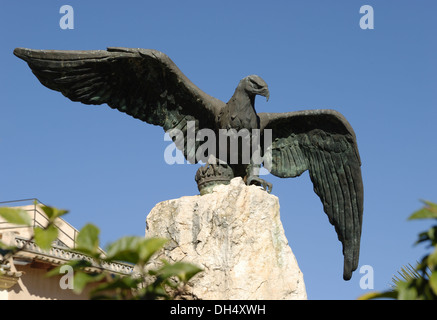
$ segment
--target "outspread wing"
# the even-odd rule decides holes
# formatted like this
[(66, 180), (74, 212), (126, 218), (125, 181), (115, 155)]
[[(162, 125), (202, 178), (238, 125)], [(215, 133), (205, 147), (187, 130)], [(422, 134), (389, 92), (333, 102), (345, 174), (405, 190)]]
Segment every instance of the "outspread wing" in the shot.
[[(179, 129), (187, 138), (187, 123), (192, 120), (191, 125), (196, 131), (203, 128), (216, 129), (216, 116), (225, 104), (221, 101), (210, 96), (203, 92), (186, 77), (169, 57), (159, 51), (147, 49), (108, 48), (108, 50), (76, 51), (36, 50), (17, 48), (13, 54), (26, 61), (40, 82), (47, 87), (60, 92), (73, 101), (77, 101), (90, 105), (106, 104), (133, 117), (154, 125), (162, 126), (166, 132), (172, 129)], [(176, 143), (177, 147), (184, 152), (185, 157), (192, 162), (199, 143)]]
[(344, 262), (344, 280), (350, 280), (353, 271), (357, 269), (359, 256), (363, 209), (363, 186), (361, 174), (361, 163), (354, 131), (344, 117), (339, 113), (333, 110), (312, 110), (286, 113), (265, 113), (259, 114), (261, 126), (265, 135), (267, 129), (271, 129), (272, 141), (270, 162), (265, 164), (272, 174), (281, 178), (296, 177), (308, 170), (316, 193), (320, 198), (330, 222), (334, 227), (343, 246)]

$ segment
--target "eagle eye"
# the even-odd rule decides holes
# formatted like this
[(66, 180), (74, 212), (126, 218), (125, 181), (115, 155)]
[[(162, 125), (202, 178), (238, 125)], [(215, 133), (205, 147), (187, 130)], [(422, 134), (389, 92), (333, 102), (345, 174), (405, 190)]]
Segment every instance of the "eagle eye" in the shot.
[(250, 81), (253, 85), (255, 89), (260, 89), (263, 87), (256, 82), (256, 81), (251, 78), (249, 78)]

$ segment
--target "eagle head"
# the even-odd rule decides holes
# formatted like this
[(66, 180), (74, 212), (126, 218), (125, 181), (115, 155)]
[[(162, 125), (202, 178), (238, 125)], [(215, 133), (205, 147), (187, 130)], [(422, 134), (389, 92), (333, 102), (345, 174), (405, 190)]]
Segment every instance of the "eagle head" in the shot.
[(267, 102), (268, 101), (270, 95), (267, 83), (260, 77), (256, 75), (250, 75), (241, 80), (243, 86), (247, 93), (254, 96), (256, 95), (260, 95), (266, 97)]

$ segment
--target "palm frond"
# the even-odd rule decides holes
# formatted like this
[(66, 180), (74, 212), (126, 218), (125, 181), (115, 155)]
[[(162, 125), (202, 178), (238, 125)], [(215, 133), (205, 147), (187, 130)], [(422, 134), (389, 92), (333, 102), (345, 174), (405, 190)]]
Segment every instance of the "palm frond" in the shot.
[(422, 278), (428, 280), (431, 274), (431, 272), (429, 268), (428, 267), (424, 268), (420, 268), (421, 266), (419, 262), (416, 262), (416, 266), (413, 266), (409, 263), (408, 265), (404, 266), (398, 271), (398, 275), (394, 275), (391, 281), (390, 286), (392, 289), (396, 289), (399, 283), (402, 282), (407, 282), (416, 279), (420, 279)]

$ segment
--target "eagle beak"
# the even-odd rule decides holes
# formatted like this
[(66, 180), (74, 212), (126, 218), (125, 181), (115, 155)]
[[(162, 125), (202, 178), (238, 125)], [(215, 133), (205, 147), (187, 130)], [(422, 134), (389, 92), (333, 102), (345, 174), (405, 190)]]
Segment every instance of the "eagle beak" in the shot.
[(270, 96), (269, 90), (266, 88), (263, 92), (262, 94), (265, 98), (266, 96), (266, 101), (268, 101)]

